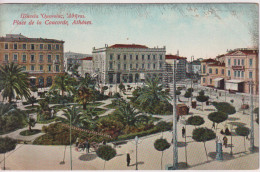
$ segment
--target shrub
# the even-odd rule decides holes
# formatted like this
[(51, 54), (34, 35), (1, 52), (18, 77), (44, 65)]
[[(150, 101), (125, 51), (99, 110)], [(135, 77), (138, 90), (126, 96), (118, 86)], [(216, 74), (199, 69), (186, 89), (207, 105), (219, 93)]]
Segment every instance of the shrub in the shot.
[(226, 102), (214, 102), (212, 103), (219, 112), (222, 112), (228, 114), (228, 115), (236, 113), (235, 107), (230, 104)]
[(203, 118), (199, 116), (192, 116), (188, 118), (187, 123), (190, 125), (198, 126), (204, 124), (205, 122)]
[(222, 112), (213, 112), (208, 115), (208, 119), (212, 121), (212, 122), (219, 123), (220, 123), (228, 119), (228, 115)]
[(170, 146), (170, 145), (167, 141), (166, 139), (157, 139), (154, 144), (155, 149), (159, 151), (163, 151), (169, 148)]
[(172, 128), (172, 123), (163, 121), (161, 121), (157, 123), (156, 126), (157, 127), (159, 131), (165, 131), (173, 129)]
[(11, 138), (7, 137), (0, 137), (0, 153), (6, 153), (10, 151), (15, 149), (17, 142), (17, 141)]
[(193, 92), (195, 90), (192, 88), (188, 88), (187, 91), (189, 92)]

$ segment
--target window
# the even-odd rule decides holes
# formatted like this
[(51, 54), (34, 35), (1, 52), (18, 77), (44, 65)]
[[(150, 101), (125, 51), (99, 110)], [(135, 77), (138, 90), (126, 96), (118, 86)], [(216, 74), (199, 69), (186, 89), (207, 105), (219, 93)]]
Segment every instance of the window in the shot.
[(22, 61), (25, 62), (26, 62), (26, 55), (25, 53), (22, 57)]
[(48, 65), (48, 71), (51, 72), (51, 65)]
[(31, 62), (34, 62), (35, 60), (35, 56), (33, 55), (31, 55)]
[(228, 59), (228, 66), (232, 65), (231, 64), (231, 59)]
[(229, 69), (228, 72), (228, 76), (231, 76), (231, 73)]
[(23, 66), (22, 69), (24, 71), (26, 71), (26, 66)]
[(48, 61), (49, 63), (52, 62), (52, 58), (51, 55), (48, 55)]
[(138, 69), (138, 64), (136, 64), (136, 69)]
[(144, 55), (142, 55), (142, 60), (144, 60)]
[(211, 75), (212, 72), (212, 68), (209, 68), (209, 72)]
[(150, 55), (147, 55), (148, 60), (150, 60)]
[(126, 60), (126, 55), (124, 55), (124, 60)]
[(142, 64), (142, 68), (143, 70), (145, 65), (143, 64)]
[(252, 67), (253, 61), (253, 59), (249, 59), (249, 66)]
[(110, 54), (110, 60), (113, 60), (113, 54)]
[(35, 49), (34, 44), (31, 44), (31, 50), (34, 50)]
[(222, 73), (224, 76), (224, 69), (222, 69)]
[(160, 55), (160, 60), (162, 60), (162, 55)]
[(218, 69), (217, 68), (215, 72), (216, 72), (217, 75), (218, 73)]
[(9, 55), (7, 54), (5, 54), (4, 58), (7, 63), (9, 59)]
[(212, 79), (210, 79), (210, 84), (212, 84)]
[(59, 62), (59, 55), (56, 55), (56, 61)]
[(206, 81), (205, 77), (204, 79), (203, 77), (203, 83), (207, 82)]
[(14, 43), (14, 49), (17, 49), (17, 43)]
[(48, 50), (51, 50), (51, 44), (48, 44)]
[(8, 49), (8, 43), (5, 43), (5, 49)]
[(43, 65), (40, 65), (39, 67), (40, 71), (43, 71)]
[(156, 55), (153, 55), (153, 60), (156, 60)]
[(112, 70), (113, 68), (113, 63), (111, 61), (109, 64), (109, 69)]
[(162, 63), (159, 64), (160, 68), (162, 68)]
[(240, 71), (237, 71), (237, 74), (239, 78), (240, 76)]
[(18, 59), (18, 55), (17, 54), (13, 54), (13, 61), (16, 61), (17, 63)]
[(238, 66), (240, 66), (240, 59), (238, 59)]
[(249, 72), (249, 78), (252, 79), (253, 77), (253, 72)]
[(234, 77), (238, 76), (237, 75), (237, 71), (234, 71)]
[(138, 60), (138, 55), (136, 55), (136, 60)]
[(116, 56), (118, 57), (118, 60), (120, 60), (120, 55)]
[(121, 65), (119, 63), (118, 66), (118, 70), (120, 70)]
[(59, 72), (59, 65), (56, 65), (56, 72)]
[(59, 50), (59, 44), (56, 44), (56, 50)]
[(132, 60), (132, 55), (130, 55), (130, 60)]
[(128, 65), (124, 64), (124, 70), (126, 70), (127, 66)]
[(236, 67), (237, 63), (236, 59), (234, 59), (234, 60), (234, 64)]
[(132, 69), (132, 64), (130, 64), (130, 69)]
[(43, 48), (43, 44), (40, 44), (40, 48), (42, 51)]
[(154, 70), (156, 68), (156, 64), (154, 62), (153, 67)]
[(206, 73), (206, 67), (207, 66), (203, 65), (203, 73)]
[(33, 65), (31, 65), (31, 71), (34, 71), (35, 70), (35, 66)]
[(25, 44), (23, 44), (23, 49), (27, 49), (27, 45)]
[(150, 69), (150, 63), (148, 63), (148, 69)]
[(244, 59), (242, 59), (241, 62), (242, 64), (240, 65), (244, 66)]
[(43, 55), (39, 55), (39, 61), (42, 62), (43, 62)]
[(241, 77), (244, 78), (244, 71), (241, 71)]

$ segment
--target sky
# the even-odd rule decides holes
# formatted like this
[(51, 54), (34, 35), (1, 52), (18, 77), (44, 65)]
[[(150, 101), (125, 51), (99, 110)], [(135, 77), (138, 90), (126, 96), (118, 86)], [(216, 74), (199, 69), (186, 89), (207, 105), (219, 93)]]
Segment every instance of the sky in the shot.
[[(138, 44), (145, 45), (152, 48), (166, 46), (166, 54), (176, 54), (178, 49), (181, 56), (187, 57), (189, 61), (192, 55), (196, 58), (215, 58), (217, 55), (226, 53), (227, 49), (258, 47), (258, 21), (258, 8), (257, 4), (236, 4), (4, 4), (0, 5), (0, 36), (5, 36), (5, 34), (20, 34), (32, 38), (43, 38), (65, 40), (64, 44), (65, 52), (69, 51), (81, 53), (91, 54), (93, 47), (100, 48), (105, 46), (105, 44), (111, 45), (116, 44)], [(45, 25), (41, 14), (54, 15), (64, 15), (65, 19), (47, 19), (53, 21), (60, 21), (67, 20), (70, 25)], [(83, 15), (86, 17), (80, 20), (92, 21), (92, 25), (72, 25), (73, 19), (66, 18), (67, 13)], [(22, 19), (20, 14), (27, 14), (32, 15), (37, 14), (40, 18), (28, 19)], [(14, 20), (27, 21), (26, 25), (13, 25)], [(30, 20), (35, 20), (34, 25), (28, 25)], [(41, 25), (36, 24), (37, 20), (42, 21)]]

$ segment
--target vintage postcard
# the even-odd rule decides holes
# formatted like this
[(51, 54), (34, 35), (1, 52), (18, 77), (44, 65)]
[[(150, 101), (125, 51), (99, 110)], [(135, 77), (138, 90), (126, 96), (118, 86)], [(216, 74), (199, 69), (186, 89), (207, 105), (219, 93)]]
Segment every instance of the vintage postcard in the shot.
[(0, 0), (0, 165), (2, 170), (257, 170), (259, 166), (259, 5), (257, 1), (220, 2), (208, 3), (198, 1), (184, 3), (172, 1), (165, 3), (143, 2), (84, 3), (80, 2), (52, 3), (45, 2), (37, 3), (10, 3)]

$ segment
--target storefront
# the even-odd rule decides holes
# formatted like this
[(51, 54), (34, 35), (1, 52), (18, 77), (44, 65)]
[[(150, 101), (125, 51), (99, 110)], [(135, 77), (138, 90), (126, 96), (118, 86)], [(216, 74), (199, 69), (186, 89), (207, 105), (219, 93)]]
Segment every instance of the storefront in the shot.
[(224, 89), (224, 78), (216, 78), (212, 80), (214, 81), (214, 87), (220, 89)]
[(244, 87), (244, 81), (240, 80), (227, 80), (225, 85), (226, 89), (225, 87), (226, 90), (231, 90), (239, 92), (243, 92), (244, 90), (243, 91)]

